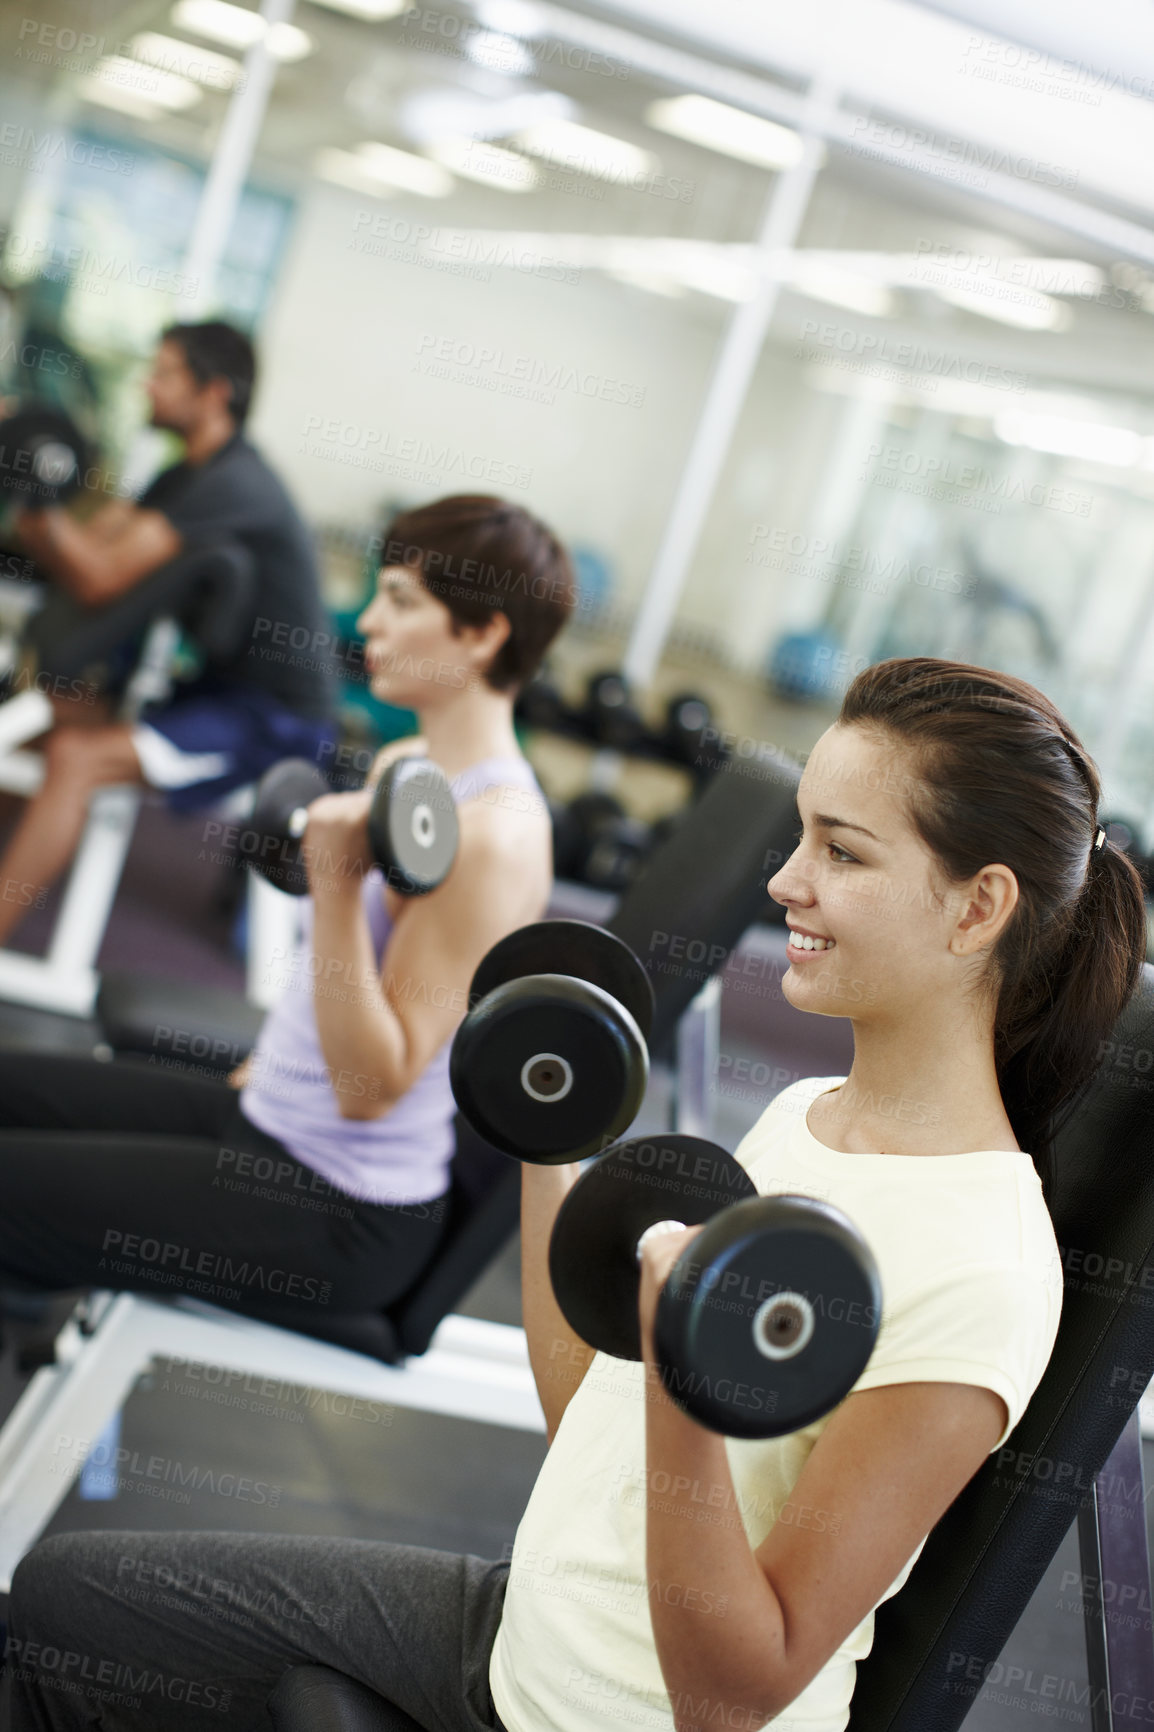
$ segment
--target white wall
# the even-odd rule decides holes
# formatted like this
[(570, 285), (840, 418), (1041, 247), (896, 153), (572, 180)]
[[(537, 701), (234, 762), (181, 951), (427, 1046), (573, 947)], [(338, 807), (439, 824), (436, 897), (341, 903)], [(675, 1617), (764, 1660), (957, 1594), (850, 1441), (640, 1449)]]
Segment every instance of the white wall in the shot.
[[(316, 183), (305, 191), (273, 301), (260, 333), (264, 370), (252, 423), (253, 433), (312, 521), (359, 527), (376, 523), (386, 501), (427, 499), (457, 491), (496, 491), (537, 511), (567, 540), (589, 543), (609, 554), (618, 571), (619, 599), (633, 606), (646, 583), (729, 308), (722, 303), (660, 297), (588, 271), (576, 283), (473, 262), (452, 252), (454, 228), (445, 232), (442, 270), (418, 265), (403, 243), (410, 224), (438, 222), (435, 201), (375, 201)], [(737, 661), (757, 665), (781, 602), (773, 575), (746, 563), (752, 524), (779, 520), (783, 489), (799, 504), (798, 429), (809, 413), (796, 362), (770, 349), (762, 361), (679, 611), (679, 622), (721, 635)]]
[[(385, 204), (316, 185), (306, 193), (261, 340), (265, 368), (253, 419), (253, 433), (314, 521), (373, 522), (388, 498), (425, 499), (460, 491), (495, 491), (538, 511), (564, 536), (593, 543), (613, 554), (627, 595), (643, 581), (693, 421), (717, 327), (676, 305), (585, 272), (575, 284), (506, 268), (471, 265), (444, 251), (446, 265), (472, 274), (425, 268), (396, 239), (412, 222), (438, 222), (432, 201)], [(386, 232), (373, 240), (371, 225), (377, 218)]]

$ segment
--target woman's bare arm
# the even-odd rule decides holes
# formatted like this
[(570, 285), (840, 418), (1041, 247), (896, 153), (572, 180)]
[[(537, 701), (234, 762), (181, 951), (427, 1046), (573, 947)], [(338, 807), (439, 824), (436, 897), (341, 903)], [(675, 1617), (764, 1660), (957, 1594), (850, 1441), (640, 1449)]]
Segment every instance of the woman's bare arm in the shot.
[(522, 1315), (532, 1370), (546, 1421), (547, 1440), (551, 1444), (564, 1413), (595, 1354), (570, 1328), (554, 1296), (548, 1268), (548, 1246), (555, 1218), (563, 1200), (579, 1175), (579, 1165), (537, 1166), (526, 1163), (522, 1172), (521, 1243)]
[(724, 1440), (688, 1419), (666, 1396), (651, 1365), (647, 1433), (648, 1483), (660, 1472), (662, 1486), (685, 1483), (731, 1514), (728, 1522), (701, 1524), (699, 1500), (651, 1499), (647, 1522), (649, 1600), (657, 1649), (679, 1732), (697, 1724), (703, 1699), (722, 1724), (761, 1725), (795, 1700), (893, 1583), (918, 1546), (990, 1453), (1007, 1422), (1005, 1401), (986, 1387), (949, 1383), (904, 1383), (854, 1393), (834, 1412), (762, 1545), (752, 1551), (735, 1495)]
[[(315, 880), (313, 944), (317, 973), (314, 1003), (318, 1034), (342, 1115), (356, 1120), (380, 1117), (406, 1092), (466, 1014), (469, 985), (478, 962), (498, 940), (517, 927), (540, 918), (544, 898), (526, 885), (526, 832), (504, 812), (480, 802), (469, 802), (459, 810), (460, 842), (456, 861), (446, 880), (431, 894), (407, 902), (398, 915), (378, 971), (356, 874), (343, 881), (320, 872)], [(327, 800), (355, 800), (361, 796), (328, 796)]]

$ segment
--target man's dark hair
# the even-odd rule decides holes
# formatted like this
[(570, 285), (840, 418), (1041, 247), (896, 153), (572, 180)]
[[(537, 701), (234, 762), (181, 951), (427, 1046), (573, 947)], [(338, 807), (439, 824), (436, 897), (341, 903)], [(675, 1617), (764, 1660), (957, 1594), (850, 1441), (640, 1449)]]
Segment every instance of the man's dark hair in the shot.
[(171, 341), (179, 346), (189, 369), (201, 385), (223, 377), (230, 384), (230, 411), (237, 429), (243, 428), (248, 412), (255, 382), (256, 360), (252, 343), (242, 331), (222, 321), (209, 321), (201, 323), (173, 324), (161, 332), (161, 341)]
[(399, 514), (389, 525), (383, 537), (379, 565), (417, 568), (426, 589), (450, 610), (455, 627), (484, 624), (495, 610), (509, 618), (511, 631), (484, 675), (488, 685), (498, 691), (516, 690), (533, 675), (550, 643), (568, 620), (577, 602), (577, 583), (569, 555), (549, 528), (525, 509), (492, 496), (454, 495)]

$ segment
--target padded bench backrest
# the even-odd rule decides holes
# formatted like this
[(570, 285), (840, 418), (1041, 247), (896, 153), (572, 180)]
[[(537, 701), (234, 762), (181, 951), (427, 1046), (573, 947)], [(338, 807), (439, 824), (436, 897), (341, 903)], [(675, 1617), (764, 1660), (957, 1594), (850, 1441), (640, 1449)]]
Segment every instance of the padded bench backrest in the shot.
[(1135, 1067), (1135, 1055), (1154, 1053), (1154, 968), (1147, 964), (1138, 990), (1122, 1017), (1090, 1089), (1056, 1141), (1057, 1179), (1051, 1210), (1066, 1273), (1060, 1332), (1044, 1378), (1007, 1444), (988, 1459), (933, 1530), (905, 1586), (877, 1612), (873, 1651), (859, 1666), (848, 1732), (955, 1732), (972, 1706), (985, 1666), (997, 1659), (1120, 1434), (1154, 1368), (1154, 1078)]

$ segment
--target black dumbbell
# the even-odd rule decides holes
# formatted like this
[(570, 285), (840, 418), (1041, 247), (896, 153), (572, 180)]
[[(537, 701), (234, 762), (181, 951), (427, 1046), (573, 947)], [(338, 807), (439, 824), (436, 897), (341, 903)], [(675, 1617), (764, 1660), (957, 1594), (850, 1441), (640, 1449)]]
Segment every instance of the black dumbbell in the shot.
[(687, 690), (670, 699), (667, 705), (662, 743), (665, 754), (678, 763), (697, 768), (703, 751), (702, 740), (703, 731), (712, 725), (713, 717), (709, 702), (698, 693)]
[(591, 790), (579, 796), (567, 806), (552, 806), (554, 866), (555, 876), (574, 879), (596, 888), (619, 892), (628, 887), (653, 848), (652, 827), (628, 815), (620, 801), (608, 793)]
[(542, 667), (522, 689), (515, 702), (514, 713), (517, 719), (530, 728), (545, 730), (565, 730), (571, 719), (569, 709), (556, 682), (547, 668)]
[(461, 1114), (486, 1141), (521, 1160), (547, 1165), (582, 1159), (611, 1145), (632, 1122), (644, 1098), (648, 1077), (647, 1039), (654, 1011), (653, 989), (643, 966), (628, 946), (605, 929), (577, 920), (550, 920), (517, 929), (485, 955), (470, 984), (470, 1010), (458, 1029), (450, 1051), (450, 1085)]
[[(408, 896), (421, 896), (437, 888), (447, 875), (456, 857), (459, 836), (456, 809), (449, 783), (438, 766), (429, 759), (412, 756), (395, 759), (375, 788), (367, 822), (370, 853), (391, 887)], [(272, 767), (260, 781), (247, 831), (253, 838), (252, 847), (244, 851), (249, 864), (285, 893), (301, 896), (309, 891), (308, 874), (301, 856), (301, 842), (307, 830), (309, 804), (331, 791), (325, 776), (306, 759), (287, 759)]]
[(38, 509), (62, 503), (80, 490), (92, 458), (88, 444), (67, 414), (50, 406), (33, 404), (0, 421), (0, 497), (7, 503)]
[(594, 741), (604, 747), (623, 752), (635, 751), (649, 743), (649, 732), (642, 716), (634, 701), (631, 688), (623, 673), (614, 670), (595, 673), (589, 680), (585, 702), (584, 721)]
[(654, 1336), (663, 1384), (673, 1400), (703, 1425), (732, 1437), (761, 1438), (783, 1435), (815, 1422), (848, 1394), (866, 1367), (881, 1324), (881, 1286), (875, 1259), (860, 1232), (840, 1210), (811, 1198), (796, 1195), (760, 1196), (743, 1167), (719, 1146), (691, 1136), (673, 1134), (620, 1142), (583, 1173), (559, 1209), (549, 1247), (550, 1276), (559, 1307), (582, 1341), (616, 1358), (642, 1359), (638, 1309), (642, 1242), (651, 1234), (706, 1223), (672, 1269), (659, 1297)]

